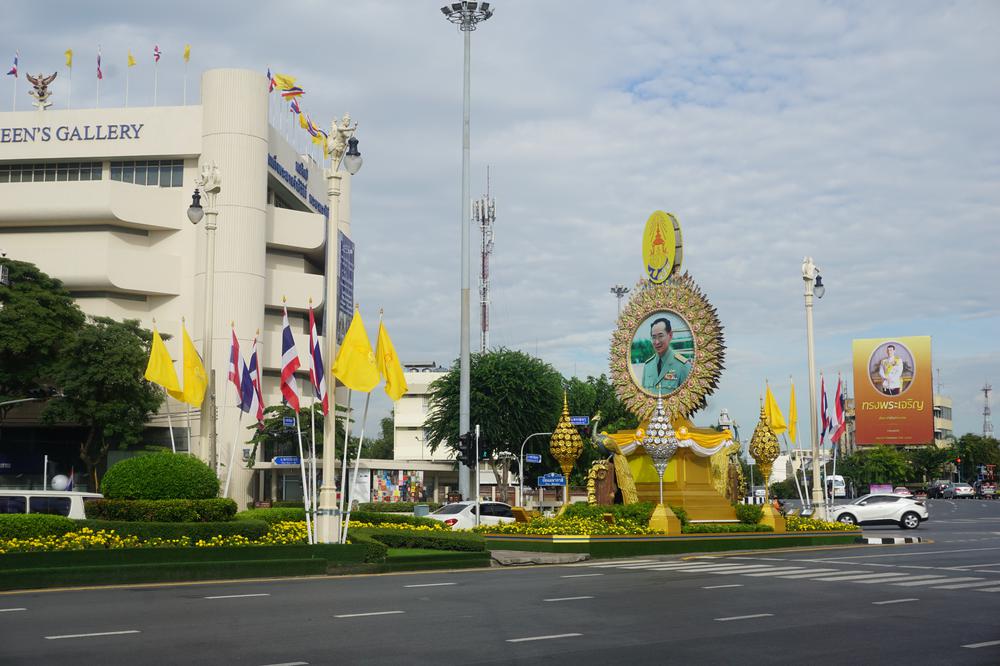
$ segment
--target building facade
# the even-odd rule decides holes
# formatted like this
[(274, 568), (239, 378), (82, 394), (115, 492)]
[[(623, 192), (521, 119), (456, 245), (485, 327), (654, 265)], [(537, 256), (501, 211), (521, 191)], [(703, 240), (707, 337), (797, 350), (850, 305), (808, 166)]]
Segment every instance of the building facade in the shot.
[[(240, 425), (234, 390), (226, 381), (232, 325), (246, 357), (259, 330), (265, 404), (279, 403), (282, 305), (287, 305), (301, 363), (300, 390), (310, 393), (307, 369), (308, 307), (316, 307), (318, 323), (323, 321), (329, 207), (339, 201), (339, 231), (350, 237), (350, 175), (343, 172), (340, 199), (329, 198), (323, 165), (297, 151), (269, 121), (268, 81), (261, 73), (246, 70), (218, 69), (203, 73), (199, 106), (84, 109), (0, 113), (0, 249), (13, 259), (31, 262), (66, 285), (85, 314), (137, 320), (172, 337), (165, 343), (179, 369), (182, 322), (200, 351), (203, 347), (207, 264), (205, 222), (193, 227), (186, 215), (202, 166), (217, 165), (222, 178), (217, 210), (213, 321), (210, 328), (217, 401), (217, 449), (221, 475), (235, 459), (230, 495), (241, 507), (251, 496), (251, 473), (241, 462), (248, 420)], [(169, 408), (179, 445), (206, 459), (208, 446), (198, 438), (197, 409), (187, 430), (188, 407), (169, 400), (151, 425), (165, 429)]]

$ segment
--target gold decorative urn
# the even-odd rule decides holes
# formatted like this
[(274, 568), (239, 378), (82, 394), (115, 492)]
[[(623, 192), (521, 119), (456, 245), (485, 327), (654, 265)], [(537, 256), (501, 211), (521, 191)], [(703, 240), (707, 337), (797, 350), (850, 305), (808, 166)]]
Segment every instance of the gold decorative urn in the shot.
[(568, 495), (569, 477), (572, 470), (583, 449), (583, 441), (576, 428), (571, 424), (570, 419), (566, 394), (564, 392), (564, 403), (561, 417), (550, 439), (550, 452), (559, 463), (566, 480), (566, 486), (564, 486), (564, 504), (568, 504)]
[(779, 454), (779, 449), (777, 437), (767, 424), (764, 407), (761, 406), (759, 420), (754, 431), (748, 450), (756, 462), (761, 474), (765, 491), (765, 499), (769, 499), (769, 495), (767, 482), (770, 477), (773, 464)]

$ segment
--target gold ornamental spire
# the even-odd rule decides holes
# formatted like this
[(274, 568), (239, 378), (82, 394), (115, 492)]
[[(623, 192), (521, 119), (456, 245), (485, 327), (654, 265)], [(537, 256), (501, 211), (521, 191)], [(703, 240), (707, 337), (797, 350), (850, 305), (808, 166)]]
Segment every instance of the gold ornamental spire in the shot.
[(769, 499), (767, 482), (770, 477), (773, 464), (779, 454), (779, 448), (776, 436), (767, 423), (764, 407), (761, 405), (759, 420), (752, 437), (748, 450), (756, 462), (764, 481), (765, 493), (765, 499)]
[(567, 485), (566, 497), (568, 498), (568, 490), (569, 476), (576, 461), (582, 452), (583, 448), (583, 442), (577, 430), (571, 423), (568, 408), (567, 396), (564, 391), (564, 403), (561, 417), (550, 439), (550, 452), (559, 463), (565, 477)]

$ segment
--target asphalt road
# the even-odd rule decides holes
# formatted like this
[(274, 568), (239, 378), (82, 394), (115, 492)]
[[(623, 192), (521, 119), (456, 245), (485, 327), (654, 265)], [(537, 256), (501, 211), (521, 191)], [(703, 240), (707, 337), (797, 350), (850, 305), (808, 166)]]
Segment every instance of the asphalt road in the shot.
[(865, 530), (870, 535), (906, 534), (932, 539), (933, 543), (897, 546), (861, 546), (790, 551), (593, 561), (575, 565), (407, 574), (0, 594), (0, 664), (336, 664), (610, 663), (655, 664), (691, 662), (701, 664), (859, 664), (895, 662), (1000, 663), (1000, 501), (931, 501), (931, 520), (914, 532), (882, 527)]

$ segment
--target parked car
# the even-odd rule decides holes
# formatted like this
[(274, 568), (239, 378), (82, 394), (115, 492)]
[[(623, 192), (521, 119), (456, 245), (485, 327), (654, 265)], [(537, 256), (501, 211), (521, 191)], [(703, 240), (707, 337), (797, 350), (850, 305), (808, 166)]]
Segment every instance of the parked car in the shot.
[(941, 479), (931, 482), (926, 488), (926, 493), (928, 498), (941, 498), (942, 496), (943, 489), (948, 486), (950, 482), (948, 480)]
[(894, 494), (904, 497), (912, 498), (913, 494), (908, 488), (902, 486), (894, 488), (893, 493)]
[(949, 499), (965, 498), (967, 499), (975, 497), (975, 492), (972, 486), (967, 483), (956, 483), (952, 482), (942, 490), (942, 498)]
[(927, 509), (923, 502), (895, 494), (880, 494), (866, 495), (849, 504), (835, 506), (831, 514), (835, 521), (847, 524), (896, 524), (905, 529), (914, 529), (929, 518)]
[(996, 497), (997, 484), (994, 482), (979, 480), (973, 484), (976, 498), (983, 499), (995, 499)]
[[(469, 529), (476, 526), (476, 503), (472, 501), (463, 501), (445, 505), (430, 513), (427, 517), (444, 523), (454, 529)], [(510, 505), (498, 502), (485, 501), (480, 503), (480, 524), (485, 525), (514, 522), (515, 519)]]
[(86, 518), (85, 511), (85, 501), (95, 499), (102, 499), (102, 495), (98, 493), (71, 491), (37, 490), (12, 490), (0, 489), (0, 514), (22, 514), (26, 513), (58, 515), (81, 520)]

